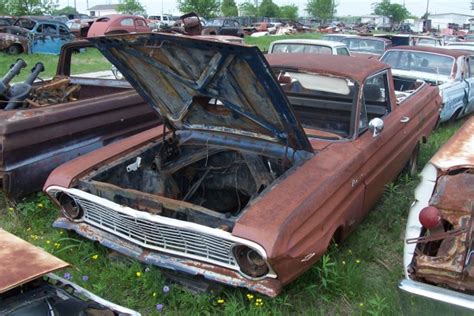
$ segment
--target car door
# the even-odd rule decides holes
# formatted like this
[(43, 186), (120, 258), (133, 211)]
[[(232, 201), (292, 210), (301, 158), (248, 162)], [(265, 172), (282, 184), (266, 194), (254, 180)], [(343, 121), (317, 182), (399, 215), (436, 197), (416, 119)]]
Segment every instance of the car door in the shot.
[(66, 25), (59, 24), (58, 26), (59, 34), (58, 41), (60, 42), (58, 54), (60, 53), (60, 50), (63, 45), (71, 41), (73, 35), (70, 30)]
[(49, 22), (39, 23), (31, 33), (31, 42), (32, 40), (31, 49), (32, 53), (57, 54), (59, 54), (62, 43), (59, 39), (59, 32), (57, 23)]
[(236, 35), (236, 30), (234, 30), (233, 21), (231, 20), (225, 19), (227, 20), (224, 20), (223, 26), (221, 31), (221, 35)]
[[(391, 78), (387, 70), (369, 77), (364, 83), (361, 93), (361, 102), (359, 116), (359, 136), (355, 143), (361, 150), (365, 158), (364, 165), (358, 177), (352, 180), (357, 182), (363, 181), (366, 189), (363, 206), (363, 212), (368, 212), (383, 192), (386, 184), (393, 180), (402, 169), (414, 150), (420, 137), (421, 132), (419, 128), (421, 104), (415, 106), (397, 105), (395, 100), (390, 97), (390, 91), (394, 88), (387, 79)], [(368, 129), (369, 123), (373, 118), (380, 118), (384, 124), (383, 130), (376, 136)]]
[(473, 55), (466, 57), (466, 63), (468, 70), (467, 69), (468, 74), (464, 78), (466, 82), (467, 91), (466, 92), (467, 98), (468, 96), (467, 104), (463, 112), (463, 114), (465, 114), (470, 113), (474, 111), (474, 55)]

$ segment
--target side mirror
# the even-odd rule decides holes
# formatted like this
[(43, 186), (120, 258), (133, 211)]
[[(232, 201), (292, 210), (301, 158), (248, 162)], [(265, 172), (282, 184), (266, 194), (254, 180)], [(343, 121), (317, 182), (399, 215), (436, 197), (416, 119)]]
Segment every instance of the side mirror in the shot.
[(382, 119), (378, 118), (373, 118), (369, 123), (369, 130), (373, 133), (373, 137), (377, 137), (380, 134), (384, 127), (384, 123)]

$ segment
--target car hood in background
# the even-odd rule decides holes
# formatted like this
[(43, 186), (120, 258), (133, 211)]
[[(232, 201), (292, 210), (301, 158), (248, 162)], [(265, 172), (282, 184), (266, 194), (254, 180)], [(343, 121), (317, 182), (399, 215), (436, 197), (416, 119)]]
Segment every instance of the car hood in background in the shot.
[(152, 107), (156, 109), (172, 128), (227, 133), (271, 141), (294, 149), (312, 152), (311, 146), (302, 127), (295, 117), (287, 99), (273, 75), (270, 67), (262, 54), (257, 47), (199, 39), (187, 36), (156, 33), (129, 34), (89, 38), (99, 49), (105, 57), (111, 61), (138, 92)]
[(69, 266), (69, 264), (50, 254), (40, 248), (35, 246), (12, 234), (0, 228), (0, 293), (2, 293), (33, 280), (46, 274)]

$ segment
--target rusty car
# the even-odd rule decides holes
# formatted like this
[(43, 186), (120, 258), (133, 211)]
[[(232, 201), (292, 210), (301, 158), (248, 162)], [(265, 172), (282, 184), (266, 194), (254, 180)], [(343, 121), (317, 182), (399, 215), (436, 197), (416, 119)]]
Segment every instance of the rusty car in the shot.
[(440, 113), (440, 121), (443, 122), (450, 120), (454, 120), (467, 115), (474, 111), (474, 53), (468, 51), (450, 50), (442, 48), (432, 47), (410, 46), (398, 46), (387, 51), (380, 59), (383, 62), (389, 64), (392, 68), (393, 75), (407, 88), (417, 80), (421, 79), (433, 85), (437, 85), (440, 91), (443, 101), (442, 109)]
[(76, 41), (65, 45), (59, 58), (56, 76), (52, 79), (33, 82), (44, 67), (42, 63), (37, 63), (28, 78), (23, 82), (12, 84), (11, 80), (27, 64), (21, 59), (0, 81), (0, 188), (10, 198), (15, 199), (40, 190), (51, 170), (64, 162), (114, 141), (156, 125), (159, 119), (138, 94), (124, 81), (101, 78), (97, 75), (92, 78), (84, 74), (78, 74), (71, 70), (77, 51), (92, 46), (88, 41)]
[(108, 36), (90, 39), (152, 107), (161, 115), (164, 124), (79, 157), (55, 169), (48, 178), (44, 190), (60, 208), (60, 215), (52, 226), (67, 229), (125, 255), (168, 269), (193, 275), (198, 279), (242, 287), (275, 297), (284, 286), (310, 268), (324, 253), (333, 239), (342, 240), (355, 228), (383, 192), (385, 184), (392, 180), (416, 154), (419, 142), (427, 138), (437, 122), (440, 103), (438, 89), (421, 82), (411, 91), (396, 91), (389, 66), (376, 60), (360, 59), (356, 64), (350, 56), (303, 54), (269, 54), (266, 58), (257, 47), (161, 33)]
[(70, 266), (66, 262), (12, 234), (0, 228), (0, 286), (0, 315), (6, 316), (23, 315), (48, 316), (93, 315), (141, 316), (138, 312), (113, 303), (98, 296), (72, 282), (53, 273)]
[(454, 135), (428, 162), (421, 173), (421, 181), (415, 191), (415, 200), (410, 208), (406, 229), (404, 252), (404, 267), (405, 277), (399, 284), (402, 307), (406, 315), (436, 314), (443, 315), (474, 315), (474, 309), (474, 120), (472, 116)]
[(151, 30), (146, 21), (143, 17), (131, 15), (117, 14), (112, 14), (110, 15), (102, 16), (96, 19), (90, 26), (87, 32), (87, 37), (99, 36), (102, 35), (119, 34), (137, 32), (150, 32)]
[(270, 44), (268, 51), (269, 54), (282, 53), (308, 53), (323, 54), (344, 55), (349, 56), (351, 55), (346, 45), (340, 42), (332, 41), (309, 39), (287, 39), (274, 41)]
[(10, 26), (6, 26), (0, 27), (0, 50), (3, 50), (10, 54), (29, 53), (55, 54), (59, 54), (62, 45), (71, 41), (74, 37), (67, 26), (61, 22), (48, 17), (20, 17)]

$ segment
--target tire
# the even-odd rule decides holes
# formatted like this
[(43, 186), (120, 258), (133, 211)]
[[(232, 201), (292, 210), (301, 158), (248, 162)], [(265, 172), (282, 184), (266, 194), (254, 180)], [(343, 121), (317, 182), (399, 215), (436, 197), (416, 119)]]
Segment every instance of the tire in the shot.
[(462, 108), (458, 108), (455, 112), (450, 118), (449, 121), (450, 123), (454, 123), (456, 121), (462, 110)]
[(409, 160), (406, 164), (403, 170), (403, 174), (407, 174), (412, 177), (416, 176), (418, 172), (417, 169), (419, 153), (420, 147), (418, 143), (411, 155)]
[(13, 44), (7, 48), (7, 53), (11, 55), (17, 55), (23, 52), (23, 51), (22, 47), (18, 44)]

